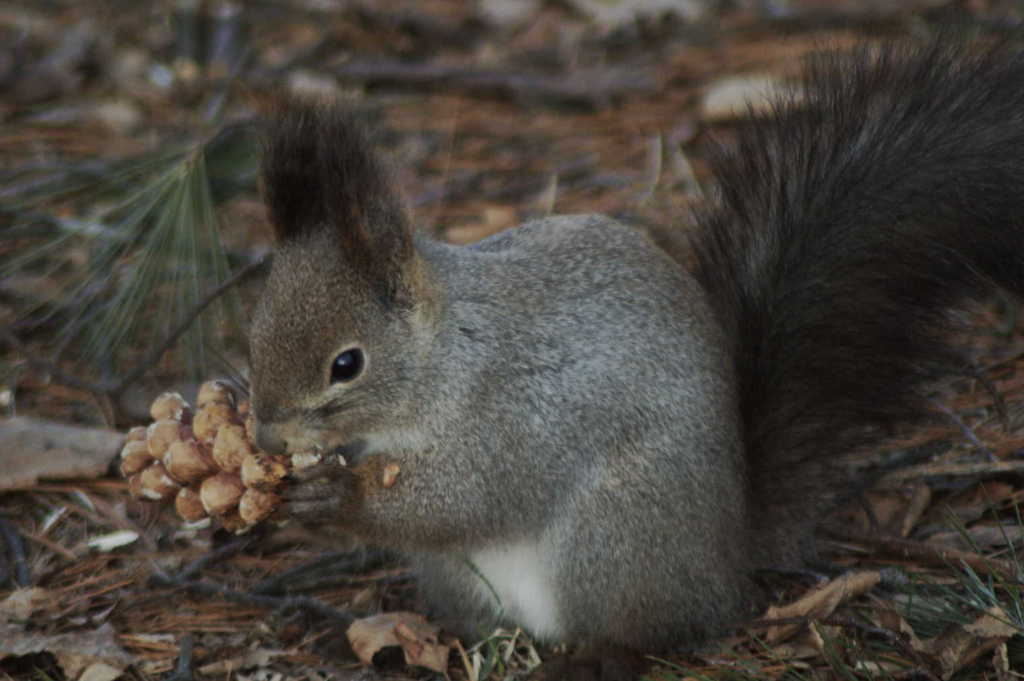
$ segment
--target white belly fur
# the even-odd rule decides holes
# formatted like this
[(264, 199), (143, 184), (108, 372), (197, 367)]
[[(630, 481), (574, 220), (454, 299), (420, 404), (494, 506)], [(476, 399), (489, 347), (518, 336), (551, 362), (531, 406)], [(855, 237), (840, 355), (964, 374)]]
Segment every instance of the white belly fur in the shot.
[(479, 583), (480, 595), (486, 602), (494, 603), (496, 593), (505, 615), (535, 636), (541, 638), (558, 640), (561, 632), (558, 618), (557, 601), (552, 579), (541, 548), (532, 542), (496, 546), (471, 554), (470, 559), (489, 584)]

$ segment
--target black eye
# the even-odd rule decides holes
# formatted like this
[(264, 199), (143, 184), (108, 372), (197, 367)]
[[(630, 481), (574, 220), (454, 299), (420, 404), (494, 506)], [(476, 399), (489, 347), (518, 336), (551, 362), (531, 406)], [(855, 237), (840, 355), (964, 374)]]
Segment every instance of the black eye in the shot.
[(364, 365), (364, 360), (362, 352), (357, 348), (353, 348), (340, 353), (334, 360), (331, 367), (331, 383), (344, 382), (350, 381), (359, 375)]

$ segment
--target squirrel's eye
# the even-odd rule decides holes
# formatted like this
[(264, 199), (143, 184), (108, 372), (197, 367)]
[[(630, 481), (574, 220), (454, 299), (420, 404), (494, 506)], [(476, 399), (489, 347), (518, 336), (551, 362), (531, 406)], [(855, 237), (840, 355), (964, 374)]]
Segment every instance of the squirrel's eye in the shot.
[(351, 380), (358, 376), (364, 366), (363, 353), (357, 348), (353, 348), (340, 353), (334, 360), (331, 367), (331, 383), (346, 382)]

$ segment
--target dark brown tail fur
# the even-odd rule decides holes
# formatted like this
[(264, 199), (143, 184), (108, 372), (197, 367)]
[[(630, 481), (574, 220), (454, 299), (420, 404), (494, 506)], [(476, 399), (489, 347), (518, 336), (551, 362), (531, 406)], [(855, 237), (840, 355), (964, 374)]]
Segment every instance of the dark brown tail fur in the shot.
[(925, 395), (937, 378), (964, 371), (967, 361), (950, 345), (951, 308), (1000, 285), (1020, 294), (1024, 289), (1024, 57), (1010, 42), (981, 46), (944, 36), (924, 46), (904, 44), (812, 58), (798, 98), (751, 127), (714, 164), (721, 191), (719, 205), (704, 215), (695, 245), (698, 276), (737, 342), (735, 350), (756, 519), (766, 531), (767, 562), (780, 563), (796, 553), (795, 540), (829, 495), (844, 484), (829, 464), (837, 454), (880, 441), (897, 426), (922, 420), (929, 412)]

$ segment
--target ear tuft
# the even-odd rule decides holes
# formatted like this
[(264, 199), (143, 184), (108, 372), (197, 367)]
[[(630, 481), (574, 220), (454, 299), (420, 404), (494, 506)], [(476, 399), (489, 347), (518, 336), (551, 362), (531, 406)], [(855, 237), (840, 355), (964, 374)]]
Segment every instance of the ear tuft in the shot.
[(412, 246), (407, 217), (389, 174), (375, 152), (364, 129), (351, 111), (338, 104), (291, 98), (279, 107), (266, 126), (262, 172), (263, 191), (277, 238), (280, 242), (294, 241), (312, 233), (333, 232), (344, 255), (354, 263), (369, 264), (382, 258), (392, 262), (404, 260), (411, 252)]

